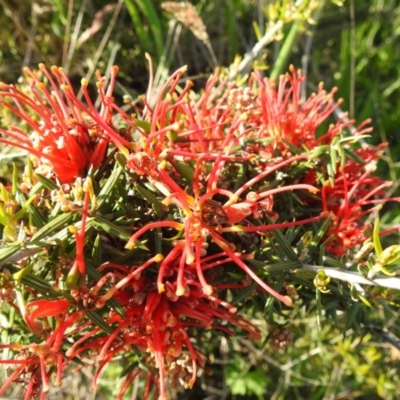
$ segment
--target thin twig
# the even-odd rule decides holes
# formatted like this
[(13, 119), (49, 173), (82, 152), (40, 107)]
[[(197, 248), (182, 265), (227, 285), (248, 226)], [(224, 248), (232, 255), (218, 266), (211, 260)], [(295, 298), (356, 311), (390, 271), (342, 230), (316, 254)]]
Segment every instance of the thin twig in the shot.
[(39, 248), (25, 248), (18, 251), (9, 257), (1, 261), (0, 262), (0, 268), (6, 265), (6, 264), (10, 264), (17, 263), (27, 257), (29, 257), (42, 251), (44, 249), (41, 247)]
[(270, 29), (268, 29), (266, 33), (255, 45), (250, 52), (246, 53), (243, 59), (237, 67), (234, 64), (232, 67), (229, 75), (229, 79), (232, 80), (236, 78), (240, 74), (250, 68), (253, 62), (259, 55), (264, 47), (273, 40), (278, 31), (283, 27), (284, 22), (282, 20), (278, 20)]
[(359, 273), (352, 271), (347, 271), (343, 269), (337, 268), (318, 266), (303, 264), (301, 268), (307, 270), (316, 271), (323, 270), (327, 276), (336, 279), (342, 280), (352, 284), (361, 284), (373, 286), (381, 286), (394, 289), (400, 290), (400, 278), (384, 276), (377, 276), (373, 279), (369, 279), (363, 276)]

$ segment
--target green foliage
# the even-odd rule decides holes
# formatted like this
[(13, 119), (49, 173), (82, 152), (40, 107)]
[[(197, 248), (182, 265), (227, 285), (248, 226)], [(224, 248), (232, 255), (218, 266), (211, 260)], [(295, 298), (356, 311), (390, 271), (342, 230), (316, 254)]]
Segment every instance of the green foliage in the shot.
[[(162, 54), (163, 46), (162, 38), (163, 38), (160, 20), (156, 10), (151, 1), (145, 0), (124, 0), (126, 6), (136, 33), (138, 42), (141, 49), (149, 52), (151, 48), (155, 48), (156, 54), (153, 55), (159, 60)], [(148, 22), (143, 24), (143, 19)], [(151, 32), (151, 36), (149, 35), (149, 31)]]
[(226, 383), (230, 387), (232, 395), (236, 396), (237, 395), (242, 396), (249, 395), (247, 396), (253, 395), (261, 399), (264, 392), (264, 388), (269, 384), (270, 379), (266, 379), (265, 375), (262, 370), (257, 370), (244, 372), (243, 369), (245, 369), (245, 365), (242, 362), (242, 365), (231, 365), (227, 373)]

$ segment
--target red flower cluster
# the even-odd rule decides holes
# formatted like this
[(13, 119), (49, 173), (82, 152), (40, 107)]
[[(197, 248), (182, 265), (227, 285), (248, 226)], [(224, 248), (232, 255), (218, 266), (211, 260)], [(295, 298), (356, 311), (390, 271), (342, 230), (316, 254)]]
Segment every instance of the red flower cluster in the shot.
[(10, 144), (28, 151), (31, 155), (36, 156), (37, 172), (43, 175), (56, 178), (62, 183), (73, 183), (77, 177), (86, 177), (89, 167), (97, 169), (103, 161), (107, 151), (107, 146), (110, 141), (121, 149), (130, 144), (115, 131), (112, 120), (113, 114), (113, 93), (118, 67), (112, 67), (110, 81), (105, 89), (105, 78), (97, 74), (98, 81), (97, 86), (102, 105), (99, 111), (93, 104), (87, 90), (88, 82), (82, 79), (82, 89), (87, 105), (83, 104), (76, 96), (68, 77), (62, 68), (51, 67), (52, 76), (43, 64), (38, 67), (51, 86), (51, 92), (32, 70), (26, 68), (25, 72), (32, 78), (29, 95), (11, 85), (0, 83), (0, 104), (9, 109), (13, 115), (28, 125), (31, 131), (28, 136), (19, 126), (11, 126), (7, 129), (0, 128), (0, 133), (14, 140), (0, 139), (0, 143)]
[[(82, 85), (86, 106), (75, 95), (63, 69), (52, 68), (53, 77), (42, 64), (40, 68), (53, 89), (50, 93), (34, 72), (27, 70), (32, 79), (30, 96), (10, 85), (2, 84), (1, 103), (30, 127), (29, 136), (16, 126), (0, 130), (8, 138), (0, 141), (28, 150), (35, 158), (36, 171), (71, 189), (80, 179), (84, 179), (80, 226), (71, 230), (74, 234), (75, 262), (69, 269), (54, 274), (53, 287), (64, 298), (48, 301), (32, 290), (30, 303), (24, 308), (21, 302), (16, 306), (11, 296), (7, 301), (20, 313), (31, 332), (42, 337), (43, 343), (32, 345), (4, 344), (0, 347), (19, 351), (14, 359), (0, 362), (17, 366), (0, 390), (0, 396), (13, 381), (26, 384), (26, 398), (48, 390), (50, 376), (56, 371), (56, 384), (61, 384), (62, 371), (73, 358), (95, 362), (98, 367), (95, 382), (102, 368), (118, 356), (137, 351), (150, 370), (149, 376), (158, 376), (159, 399), (167, 399), (166, 381), (173, 386), (175, 378), (183, 386), (193, 386), (198, 368), (204, 365), (206, 358), (202, 351), (201, 330), (210, 329), (235, 334), (227, 323), (247, 331), (255, 338), (261, 338), (260, 329), (236, 314), (237, 309), (224, 300), (227, 291), (244, 289), (247, 275), (264, 291), (288, 306), (294, 301), (275, 284), (273, 275), (266, 283), (266, 274), (251, 267), (249, 261), (268, 251), (272, 231), (307, 226), (316, 230), (329, 216), (332, 220), (324, 238), (332, 237), (327, 250), (340, 255), (365, 240), (367, 227), (361, 218), (376, 209), (389, 184), (371, 175), (381, 150), (370, 146), (355, 149), (352, 158), (341, 157), (367, 130), (362, 126), (352, 134), (352, 142), (343, 138), (344, 129), (353, 121), (338, 121), (323, 132), (318, 131), (337, 106), (333, 99), (334, 90), (328, 94), (320, 86), (317, 94), (304, 101), (300, 98), (301, 74), (293, 70), (281, 78), (277, 87), (257, 73), (251, 75), (245, 89), (216, 75), (210, 78), (202, 94), (196, 97), (190, 92), (192, 82), (177, 90), (185, 68), (176, 71), (160, 89), (150, 88), (141, 108), (133, 104), (136, 114), (130, 115), (115, 103), (112, 96), (117, 68), (112, 68), (110, 82), (105, 90), (105, 79), (98, 74), (98, 86), (101, 108), (97, 111), (88, 94), (86, 81)], [(116, 185), (124, 186), (124, 193), (110, 199), (109, 215), (116, 215), (106, 229), (96, 231), (97, 203), (111, 179), (108, 170), (93, 184), (92, 177), (86, 177), (89, 170), (98, 170), (104, 161), (110, 144), (115, 145), (127, 169)], [(118, 251), (114, 261), (112, 253), (96, 261), (95, 272), (88, 277), (86, 263), (90, 256), (89, 245), (106, 232), (117, 246), (123, 235), (113, 224), (125, 222), (130, 225), (130, 238)], [(119, 399), (141, 371), (138, 365), (129, 371), (119, 393)], [(231, 282), (229, 274), (216, 272), (227, 267), (243, 273), (242, 281)], [(120, 136), (114, 125), (115, 114), (119, 117), (124, 134)], [(45, 317), (54, 319), (54, 324), (37, 321)], [(125, 257), (131, 262), (118, 262)]]

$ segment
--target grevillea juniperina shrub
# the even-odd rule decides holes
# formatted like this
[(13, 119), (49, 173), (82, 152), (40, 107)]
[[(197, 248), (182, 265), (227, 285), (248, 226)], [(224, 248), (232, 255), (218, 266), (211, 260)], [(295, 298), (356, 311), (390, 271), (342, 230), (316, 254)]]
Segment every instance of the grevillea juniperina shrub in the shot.
[[(354, 130), (354, 122), (344, 118), (333, 122), (332, 115), (340, 102), (334, 100), (334, 90), (327, 93), (320, 84), (317, 92), (302, 100), (300, 93), (303, 76), (293, 68), (275, 84), (254, 71), (243, 84), (228, 80), (223, 73), (211, 75), (203, 90), (194, 93), (191, 82), (183, 79), (185, 67), (175, 72), (158, 91), (150, 85), (146, 96), (120, 104), (113, 97), (118, 68), (113, 66), (108, 80), (97, 73), (99, 108), (88, 93), (88, 82), (82, 81), (83, 100), (77, 97), (67, 75), (61, 68), (40, 66), (37, 72), (25, 69), (30, 83), (27, 89), (1, 83), (0, 104), (18, 123), (1, 129), (0, 143), (11, 144), (30, 153), (21, 179), (15, 173), (11, 186), (1, 186), (0, 199), (1, 246), (0, 250), (2, 314), (13, 312), (13, 320), (7, 327), (9, 341), (0, 345), (9, 356), (0, 361), (9, 368), (0, 396), (13, 384), (23, 384), (26, 398), (44, 398), (51, 385), (62, 385), (64, 369), (77, 362), (97, 366), (93, 389), (104, 366), (114, 361), (124, 364), (124, 381), (116, 398), (121, 398), (138, 376), (145, 381), (143, 399), (153, 390), (164, 400), (170, 390), (190, 388), (207, 363), (206, 334), (231, 336), (242, 330), (258, 341), (264, 332), (250, 320), (247, 299), (257, 297), (271, 311), (269, 316), (307, 305), (310, 293), (317, 292), (329, 299), (332, 270), (323, 266), (344, 263), (353, 274), (336, 279), (343, 305), (357, 297), (368, 303), (371, 294), (380, 299), (372, 280), (364, 276), (374, 267), (378, 274), (398, 259), (398, 248), (392, 246), (383, 258), (377, 231), (369, 218), (386, 202), (385, 191), (392, 184), (373, 174), (384, 147), (368, 145), (368, 121)], [(283, 342), (272, 326), (271, 339)], [(24, 340), (11, 341), (16, 330)]]

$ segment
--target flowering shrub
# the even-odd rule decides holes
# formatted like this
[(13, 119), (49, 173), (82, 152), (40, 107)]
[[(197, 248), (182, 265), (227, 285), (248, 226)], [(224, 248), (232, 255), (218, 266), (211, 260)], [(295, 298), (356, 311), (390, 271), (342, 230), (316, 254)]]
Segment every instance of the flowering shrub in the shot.
[[(321, 85), (307, 100), (299, 97), (303, 76), (293, 69), (275, 85), (254, 71), (244, 86), (227, 80), (222, 74), (212, 75), (199, 95), (192, 91), (192, 83), (180, 84), (186, 68), (176, 71), (157, 92), (151, 87), (139, 103), (116, 104), (113, 94), (118, 67), (112, 67), (109, 82), (99, 74), (97, 84), (100, 107), (96, 107), (87, 90), (88, 82), (82, 81), (83, 101), (78, 99), (64, 70), (52, 66), (51, 73), (41, 64), (37, 73), (26, 70), (31, 82), (28, 93), (9, 84), (0, 84), (1, 105), (21, 121), (21, 126), (2, 127), (0, 141), (27, 150), (30, 155), (20, 183), (15, 176), (10, 187), (1, 186), (0, 211), (2, 238), (0, 253), (2, 313), (16, 313), (6, 328), (11, 335), (18, 328), (27, 340), (0, 344), (10, 356), (0, 362), (9, 366), (8, 378), (0, 389), (1, 396), (13, 382), (25, 386), (25, 398), (44, 397), (52, 382), (61, 386), (64, 368), (75, 360), (97, 366), (93, 389), (103, 368), (115, 359), (127, 366), (117, 399), (121, 397), (139, 375), (145, 375), (144, 399), (154, 385), (160, 399), (167, 399), (168, 387), (178, 390), (192, 386), (207, 361), (205, 334), (233, 336), (240, 329), (258, 340), (263, 336), (261, 328), (242, 317), (250, 298), (265, 302), (272, 315), (305, 305), (311, 292), (330, 293), (329, 271), (323, 266), (350, 260), (350, 266), (371, 268), (374, 246), (354, 258), (360, 246), (371, 238), (372, 228), (365, 218), (380, 208), (390, 183), (372, 175), (383, 148), (366, 144), (367, 124), (346, 133), (352, 122), (344, 119), (330, 125), (326, 122), (340, 102), (333, 102), (334, 90), (327, 94)], [(354, 295), (345, 279), (338, 282), (344, 302), (353, 301)], [(318, 267), (311, 277), (302, 275), (305, 266)], [(270, 327), (275, 346), (280, 347), (278, 330)], [(364, 292), (356, 289), (357, 296), (366, 301)], [(285, 327), (285, 345), (291, 335)]]

